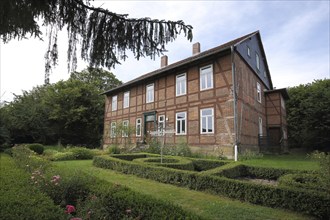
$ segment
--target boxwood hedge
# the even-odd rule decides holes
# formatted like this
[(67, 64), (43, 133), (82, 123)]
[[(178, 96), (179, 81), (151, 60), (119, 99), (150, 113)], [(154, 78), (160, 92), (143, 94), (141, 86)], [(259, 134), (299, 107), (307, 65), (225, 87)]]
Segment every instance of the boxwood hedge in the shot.
[[(123, 173), (132, 174), (145, 178), (152, 179), (160, 182), (173, 184), (196, 190), (203, 190), (212, 192), (216, 194), (222, 195), (256, 204), (272, 207), (288, 209), (326, 219), (330, 216), (330, 195), (320, 192), (315, 192), (289, 187), (281, 187), (269, 186), (245, 182), (220, 176), (210, 175), (206, 172), (196, 173), (198, 172), (170, 169), (165, 167), (153, 166), (127, 161), (112, 157), (106, 156), (97, 156), (99, 157), (94, 157), (93, 164), (98, 167), (106, 168), (116, 170)], [(245, 169), (244, 166), (238, 166), (238, 168), (234, 165), (229, 165), (229, 167), (235, 168), (237, 176), (241, 171), (240, 169)], [(270, 171), (271, 174), (265, 175), (270, 177), (277, 176), (273, 174), (281, 171)], [(218, 169), (225, 170), (226, 165)]]

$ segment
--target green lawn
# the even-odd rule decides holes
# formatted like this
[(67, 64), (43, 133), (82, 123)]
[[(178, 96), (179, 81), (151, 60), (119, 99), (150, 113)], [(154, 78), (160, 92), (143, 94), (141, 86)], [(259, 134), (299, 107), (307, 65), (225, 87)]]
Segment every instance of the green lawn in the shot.
[[(94, 167), (91, 160), (86, 160), (82, 161), (64, 161), (54, 163), (59, 167), (65, 169), (80, 170), (94, 175), (111, 183), (115, 183), (126, 186), (133, 190), (144, 194), (151, 195), (156, 198), (169, 201), (197, 214), (207, 219), (311, 219), (311, 217), (303, 216), (297, 213), (285, 210), (274, 209), (242, 202), (235, 200), (210, 194), (208, 193), (195, 191), (149, 180), (130, 175), (121, 174), (114, 171)], [(252, 163), (250, 165), (263, 164), (251, 161), (245, 161), (244, 164)], [(282, 167), (286, 163), (284, 159), (283, 162), (273, 162)], [(263, 161), (267, 162), (265, 158), (257, 161)]]
[(242, 162), (243, 164), (253, 166), (267, 167), (278, 168), (286, 169), (305, 170), (315, 170), (319, 169), (319, 163), (307, 157), (307, 155), (300, 154), (298, 155), (266, 155), (262, 158), (258, 159), (254, 159), (243, 161)]

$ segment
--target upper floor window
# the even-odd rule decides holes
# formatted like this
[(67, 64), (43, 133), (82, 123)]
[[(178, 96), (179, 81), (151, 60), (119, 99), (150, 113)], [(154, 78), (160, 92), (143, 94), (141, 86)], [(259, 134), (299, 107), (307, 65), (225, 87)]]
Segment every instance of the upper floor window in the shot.
[(129, 107), (129, 103), (130, 93), (129, 91), (124, 93), (123, 108), (128, 108)]
[(212, 65), (207, 65), (209, 66), (203, 67), (200, 70), (200, 90), (204, 90), (213, 88), (213, 70)]
[(251, 57), (250, 47), (248, 45), (247, 47), (247, 53), (248, 57)]
[(112, 122), (111, 124), (110, 131), (110, 137), (112, 138), (116, 137), (116, 122)]
[(260, 69), (260, 59), (258, 53), (256, 53), (256, 66), (259, 71)]
[(154, 85), (153, 83), (146, 86), (146, 103), (150, 103), (154, 101)]
[(122, 137), (128, 137), (128, 132), (129, 126), (128, 128), (129, 121), (128, 120), (124, 120), (122, 123)]
[(261, 86), (257, 81), (257, 100), (260, 104), (261, 102)]
[(142, 120), (143, 119), (139, 118), (137, 119), (136, 120), (136, 134), (137, 138), (139, 136), (141, 136), (141, 132), (142, 128), (141, 130), (142, 126), (141, 128)]
[(185, 135), (186, 133), (186, 112), (178, 112), (180, 113), (176, 113), (176, 134), (179, 135)]
[(186, 93), (186, 73), (182, 73), (184, 74), (177, 75), (176, 78), (176, 96), (185, 95)]
[(214, 112), (213, 108), (206, 108), (208, 109), (203, 109), (199, 110), (201, 111), (201, 134), (215, 133), (214, 132)]
[(116, 111), (117, 109), (117, 96), (113, 96), (112, 99), (112, 111)]

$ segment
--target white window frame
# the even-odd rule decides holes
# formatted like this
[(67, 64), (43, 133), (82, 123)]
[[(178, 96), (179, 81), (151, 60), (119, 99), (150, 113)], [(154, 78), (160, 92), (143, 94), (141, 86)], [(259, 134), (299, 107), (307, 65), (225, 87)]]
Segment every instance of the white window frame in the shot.
[[(176, 126), (175, 132), (176, 130), (176, 135), (186, 135), (187, 131), (187, 113), (185, 112), (177, 112), (176, 115), (176, 119), (175, 122), (176, 120), (175, 128)], [(179, 114), (184, 114), (184, 118), (182, 119), (178, 119)], [(178, 130), (178, 122), (180, 125), (180, 129), (178, 133)], [(183, 124), (185, 129), (183, 131)]]
[[(208, 65), (201, 68), (200, 69), (200, 89), (201, 91), (204, 90), (212, 89), (214, 85), (213, 80), (213, 65)], [(205, 85), (202, 84), (204, 84), (203, 82), (205, 81)], [(210, 83), (207, 82), (210, 80)], [(207, 85), (210, 84), (209, 86)]]
[(149, 103), (154, 102), (154, 83), (150, 84), (149, 83), (146, 87), (146, 103)]
[(248, 57), (251, 57), (251, 51), (249, 46), (247, 46), (247, 53)]
[(187, 87), (186, 73), (182, 73), (184, 74), (180, 74), (176, 76), (176, 96), (186, 95)]
[(257, 70), (260, 70), (260, 58), (258, 53), (256, 53), (256, 64)]
[(262, 102), (261, 99), (261, 86), (259, 82), (257, 82), (257, 100), (260, 104)]
[(159, 115), (158, 118), (158, 132), (160, 136), (164, 136), (165, 122), (166, 118), (165, 120), (165, 115)]
[(110, 136), (111, 138), (115, 138), (116, 136), (116, 122), (111, 122), (110, 127)]
[[(203, 109), (200, 109), (200, 133), (203, 134), (214, 134), (214, 108), (207, 108)], [(209, 120), (207, 119), (211, 118), (211, 123), (212, 123), (211, 127), (212, 131), (208, 131), (209, 124)], [(210, 114), (206, 115), (202, 113), (205, 111), (207, 110), (211, 110), (211, 116)], [(205, 124), (206, 126), (205, 130), (207, 131), (203, 131), (203, 120), (205, 120)]]
[(118, 98), (117, 100), (117, 94), (116, 96), (112, 96), (112, 111), (116, 111), (117, 109), (117, 102)]
[(123, 98), (123, 108), (128, 108), (129, 107), (130, 99), (130, 92), (128, 91), (124, 93)]
[(128, 137), (128, 132), (127, 132), (129, 124), (129, 121), (128, 120), (124, 120), (122, 123), (122, 129), (123, 127), (122, 133), (122, 137)]
[(259, 117), (258, 122), (258, 135), (261, 136), (263, 135), (263, 124), (262, 119), (263, 118)]
[(137, 118), (136, 121), (136, 137), (140, 137), (142, 133), (142, 119), (141, 118)]

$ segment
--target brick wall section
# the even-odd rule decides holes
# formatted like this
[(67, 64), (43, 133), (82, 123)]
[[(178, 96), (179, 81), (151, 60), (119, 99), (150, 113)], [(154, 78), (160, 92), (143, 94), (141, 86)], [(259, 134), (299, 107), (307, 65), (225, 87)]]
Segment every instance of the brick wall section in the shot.
[[(238, 56), (236, 54), (235, 60), (237, 83), (237, 91), (238, 97), (237, 108), (238, 138), (239, 145), (240, 147), (240, 151), (244, 151), (248, 149), (258, 151), (259, 149), (258, 145), (259, 123), (259, 116), (262, 120), (262, 134), (266, 136), (266, 115), (265, 108), (266, 102), (264, 94), (265, 85), (262, 82), (246, 63)], [(257, 81), (261, 87), (261, 104), (257, 99)]]
[[(143, 113), (153, 111), (157, 111), (157, 116), (164, 115), (168, 118), (167, 125), (169, 127), (175, 129), (175, 114), (178, 112), (187, 112), (187, 135), (167, 135), (165, 142), (168, 144), (174, 144), (185, 140), (192, 148), (192, 150), (213, 154), (222, 153), (230, 156), (233, 154), (234, 134), (233, 105), (232, 84), (231, 55), (218, 57), (211, 61), (202, 63), (196, 66), (192, 66), (178, 71), (172, 72), (164, 76), (153, 81), (146, 81), (139, 85), (130, 88), (130, 107), (123, 110), (123, 95), (124, 91), (117, 94), (118, 98), (118, 111), (111, 111), (111, 96), (106, 97), (104, 133), (104, 145), (105, 147), (114, 143), (124, 143), (124, 139), (120, 137), (114, 138), (110, 138), (110, 123), (113, 121), (119, 123), (124, 120), (129, 120), (130, 125), (135, 127), (136, 118), (141, 118), (143, 121)], [(215, 131), (214, 134), (200, 134), (200, 109), (213, 108), (215, 117), (214, 124)], [(213, 68), (213, 76), (214, 88), (200, 92), (200, 76), (199, 74), (200, 68), (212, 64)], [(176, 75), (186, 72), (187, 82), (187, 94), (185, 95), (176, 97)], [(151, 83), (154, 83), (154, 98), (156, 100), (152, 103), (146, 103), (146, 86)], [(133, 134), (131, 138), (132, 143), (136, 143), (140, 139)]]

